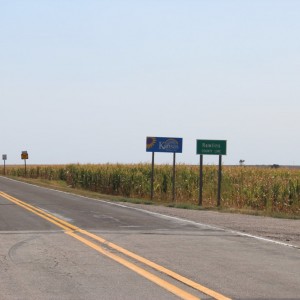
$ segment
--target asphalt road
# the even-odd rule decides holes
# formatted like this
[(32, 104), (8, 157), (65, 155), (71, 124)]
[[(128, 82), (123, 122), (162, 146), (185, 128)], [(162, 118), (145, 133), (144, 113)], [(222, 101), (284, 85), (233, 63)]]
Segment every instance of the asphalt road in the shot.
[(25, 184), (0, 177), (0, 299), (166, 299), (192, 299), (197, 297), (203, 299), (300, 299), (300, 254), (299, 249), (256, 239), (202, 224), (136, 209), (125, 205), (90, 199)]

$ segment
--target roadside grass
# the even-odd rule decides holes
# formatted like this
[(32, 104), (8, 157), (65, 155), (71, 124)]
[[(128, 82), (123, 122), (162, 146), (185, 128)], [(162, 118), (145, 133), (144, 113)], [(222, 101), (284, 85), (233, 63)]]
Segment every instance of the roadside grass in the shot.
[(35, 179), (23, 177), (11, 176), (5, 176), (11, 179), (42, 187), (56, 190), (85, 197), (90, 198), (115, 202), (125, 202), (137, 204), (142, 204), (151, 205), (155, 203), (146, 199), (128, 198), (121, 196), (102, 194), (95, 192), (78, 188), (74, 188), (66, 183), (65, 181), (59, 180), (52, 180), (50, 181), (46, 179)]

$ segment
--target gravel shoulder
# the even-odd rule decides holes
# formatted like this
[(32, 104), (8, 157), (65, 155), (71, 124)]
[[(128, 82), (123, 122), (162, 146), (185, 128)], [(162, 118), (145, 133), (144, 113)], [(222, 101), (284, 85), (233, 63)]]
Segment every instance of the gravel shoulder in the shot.
[(157, 213), (189, 220), (200, 223), (218, 227), (224, 229), (236, 231), (282, 242), (291, 245), (300, 249), (300, 220), (274, 218), (232, 213), (226, 213), (210, 211), (192, 210), (175, 208), (160, 206), (156, 206), (140, 204), (124, 203), (125, 206), (138, 208)]

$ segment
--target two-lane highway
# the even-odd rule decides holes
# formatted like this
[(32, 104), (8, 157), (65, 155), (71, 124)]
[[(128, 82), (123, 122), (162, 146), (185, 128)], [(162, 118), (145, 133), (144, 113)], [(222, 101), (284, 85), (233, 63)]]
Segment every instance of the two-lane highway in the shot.
[(125, 205), (91, 199), (30, 185), (0, 177), (0, 299), (179, 299), (300, 299), (300, 255), (298, 249), (270, 243), (235, 234), (228, 231), (184, 220), (130, 208)]

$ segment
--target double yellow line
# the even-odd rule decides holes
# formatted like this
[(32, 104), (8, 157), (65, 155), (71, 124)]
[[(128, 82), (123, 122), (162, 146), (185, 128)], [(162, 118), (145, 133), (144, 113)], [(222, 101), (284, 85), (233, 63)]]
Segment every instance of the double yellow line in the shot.
[(167, 275), (180, 282), (218, 300), (230, 300), (230, 298), (224, 296), (193, 281), (174, 272), (123, 248), (106, 240), (105, 239), (71, 224), (36, 207), (0, 191), (0, 196), (16, 204), (63, 229), (65, 233), (80, 241), (86, 245), (135, 272), (151, 281), (170, 292), (183, 299), (190, 300), (199, 299), (199, 298), (183, 290), (153, 274), (145, 270), (133, 263), (121, 257), (106, 250), (94, 242), (85, 238), (85, 236), (106, 246), (117, 251), (122, 254), (143, 264), (155, 270)]

